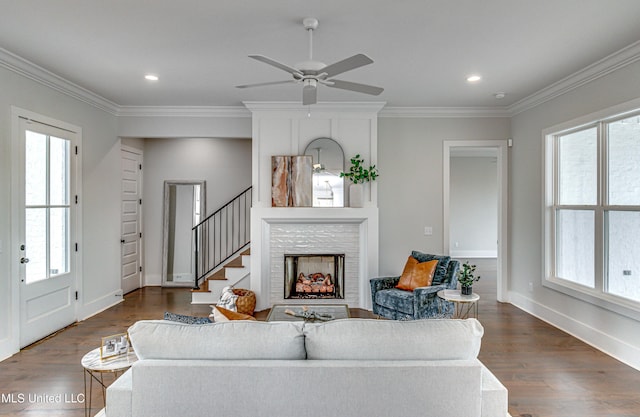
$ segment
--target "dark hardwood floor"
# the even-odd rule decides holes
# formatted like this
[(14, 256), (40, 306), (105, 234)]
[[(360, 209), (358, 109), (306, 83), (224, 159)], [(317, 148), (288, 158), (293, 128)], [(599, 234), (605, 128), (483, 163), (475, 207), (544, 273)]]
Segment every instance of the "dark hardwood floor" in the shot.
[[(640, 416), (640, 373), (566, 334), (510, 305), (500, 304), (495, 301), (495, 280), (488, 272), (473, 288), (480, 296), (480, 320), (485, 329), (480, 358), (509, 389), (509, 410), (513, 417), (621, 417)], [(150, 287), (127, 294), (122, 303), (87, 320), (69, 327), (46, 339), (24, 349), (12, 357), (0, 363), (0, 416), (54, 417), (63, 416), (79, 417), (84, 415), (84, 404), (64, 401), (84, 392), (83, 373), (80, 361), (84, 354), (99, 345), (101, 337), (122, 332), (137, 320), (162, 318), (164, 311), (201, 316), (209, 315), (210, 309), (207, 305), (189, 305), (190, 293), (188, 289), (165, 289)], [(102, 393), (94, 387), (92, 416), (102, 408)], [(29, 402), (29, 395), (53, 395), (51, 403), (39, 401)], [(353, 309), (352, 316), (371, 317), (368, 311)], [(267, 311), (256, 313), (258, 318), (265, 319)], [(18, 404), (18, 394), (23, 394), (25, 401)], [(464, 387), (452, 387), (448, 389), (460, 389), (463, 395)], [(11, 404), (11, 393), (16, 402)]]

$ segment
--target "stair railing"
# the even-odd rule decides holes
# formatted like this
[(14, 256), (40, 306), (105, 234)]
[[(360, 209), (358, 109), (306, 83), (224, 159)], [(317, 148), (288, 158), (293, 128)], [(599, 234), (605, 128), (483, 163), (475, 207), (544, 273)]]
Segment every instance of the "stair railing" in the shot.
[(241, 193), (192, 228), (195, 245), (194, 263), (195, 269), (194, 289), (199, 289), (199, 282), (215, 269), (250, 243), (250, 213), (252, 198), (252, 186)]

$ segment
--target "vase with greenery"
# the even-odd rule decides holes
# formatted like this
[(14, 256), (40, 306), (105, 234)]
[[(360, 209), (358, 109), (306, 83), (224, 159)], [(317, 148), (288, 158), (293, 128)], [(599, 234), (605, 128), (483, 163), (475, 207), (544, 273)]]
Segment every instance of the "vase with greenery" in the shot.
[(377, 167), (373, 164), (368, 167), (364, 167), (364, 159), (358, 154), (350, 159), (351, 165), (348, 172), (341, 172), (340, 177), (349, 179), (352, 183), (349, 189), (349, 202), (351, 207), (363, 207), (363, 191), (362, 184), (371, 181), (375, 181), (379, 175)]
[(458, 270), (457, 277), (459, 282), (461, 286), (461, 295), (471, 295), (473, 283), (477, 281), (481, 278), (478, 274), (477, 278), (475, 275), (476, 265), (471, 265), (468, 261), (463, 264), (462, 268)]

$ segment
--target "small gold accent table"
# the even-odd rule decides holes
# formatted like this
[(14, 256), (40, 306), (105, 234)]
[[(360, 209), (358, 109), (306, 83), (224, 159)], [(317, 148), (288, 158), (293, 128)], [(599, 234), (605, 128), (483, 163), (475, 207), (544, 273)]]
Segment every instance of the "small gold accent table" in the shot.
[(437, 292), (437, 296), (446, 301), (453, 302), (455, 307), (455, 310), (452, 318), (457, 319), (465, 319), (471, 317), (478, 318), (478, 301), (480, 298), (479, 294), (473, 293), (470, 295), (462, 295), (460, 290), (442, 290)]
[[(305, 318), (292, 315), (286, 313), (286, 310), (290, 310), (296, 313), (300, 313), (303, 311), (303, 307), (307, 308), (307, 311), (316, 313), (320, 315), (328, 315), (333, 317), (328, 320), (350, 318), (350, 312), (347, 304), (313, 304), (309, 305), (303, 304), (276, 304), (272, 306), (266, 321), (304, 321)], [(306, 320), (309, 321), (321, 322), (326, 320)]]
[[(133, 363), (137, 361), (137, 356), (133, 351), (129, 351), (128, 353), (104, 359), (100, 359), (100, 348), (96, 348), (84, 355), (81, 361), (84, 371), (85, 416), (89, 415), (91, 411), (91, 401), (92, 395), (93, 379), (102, 386), (103, 400), (106, 406), (106, 386), (103, 376), (106, 373), (110, 373), (114, 376), (113, 380), (130, 368)], [(89, 390), (87, 396), (87, 377), (89, 380)]]

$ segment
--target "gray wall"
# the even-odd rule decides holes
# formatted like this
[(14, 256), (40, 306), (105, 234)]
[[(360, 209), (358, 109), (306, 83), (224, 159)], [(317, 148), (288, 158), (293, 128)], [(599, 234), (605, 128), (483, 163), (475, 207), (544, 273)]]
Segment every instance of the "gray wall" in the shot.
[(498, 206), (497, 157), (463, 156), (464, 157), (450, 157), (450, 255), (456, 257), (497, 257)]
[[(444, 253), (443, 242), (443, 142), (459, 140), (504, 140), (510, 138), (510, 118), (393, 118), (381, 117), (378, 122), (378, 164), (380, 171), (378, 186), (380, 217), (380, 276), (399, 275), (412, 249), (433, 253)], [(433, 226), (433, 236), (424, 236), (424, 226)]]
[(11, 263), (18, 260), (11, 256), (11, 228), (18, 225), (11, 218), (11, 190), (12, 150), (11, 105), (16, 106), (36, 113), (78, 126), (82, 128), (82, 173), (83, 181), (80, 197), (82, 201), (83, 215), (80, 251), (82, 252), (83, 263), (80, 275), (80, 296), (78, 314), (81, 318), (100, 310), (114, 301), (114, 295), (120, 288), (120, 249), (119, 238), (120, 164), (119, 141), (116, 135), (117, 130), (116, 117), (8, 70), (0, 67), (0, 163), (0, 241), (2, 245), (0, 256), (0, 358), (10, 353), (6, 350), (9, 339), (16, 336), (11, 334), (12, 325), (18, 320), (11, 312), (12, 304), (11, 293), (19, 278), (11, 276)]
[[(509, 280), (510, 298), (513, 303), (616, 356), (629, 362), (635, 355), (635, 366), (640, 368), (640, 334), (637, 321), (551, 289), (541, 286), (544, 276), (542, 247), (543, 216), (542, 207), (543, 149), (542, 130), (567, 121), (640, 97), (640, 62), (636, 62), (545, 103), (512, 117), (512, 132), (514, 145), (511, 152), (510, 198), (511, 202), (510, 219), (510, 263)], [(531, 282), (532, 291), (527, 290)]]

